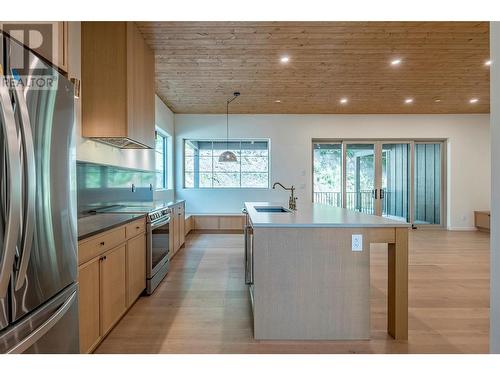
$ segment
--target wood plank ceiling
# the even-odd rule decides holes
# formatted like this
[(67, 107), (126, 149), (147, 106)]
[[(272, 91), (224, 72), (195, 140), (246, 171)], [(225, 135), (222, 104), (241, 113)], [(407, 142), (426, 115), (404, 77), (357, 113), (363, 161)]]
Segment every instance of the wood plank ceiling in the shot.
[[(175, 113), (225, 113), (225, 101), (235, 91), (241, 91), (241, 97), (231, 104), (231, 113), (362, 113), (489, 113), (489, 68), (485, 63), (489, 58), (489, 26), (487, 22), (138, 22), (139, 29), (156, 54), (156, 89), (159, 96)], [(284, 55), (290, 58), (286, 64), (279, 61)], [(390, 63), (397, 59), (402, 60), (398, 66)], [(413, 99), (412, 103), (405, 103), (405, 99)], [(339, 102), (346, 97), (347, 103)], [(470, 104), (472, 98), (479, 100)]]

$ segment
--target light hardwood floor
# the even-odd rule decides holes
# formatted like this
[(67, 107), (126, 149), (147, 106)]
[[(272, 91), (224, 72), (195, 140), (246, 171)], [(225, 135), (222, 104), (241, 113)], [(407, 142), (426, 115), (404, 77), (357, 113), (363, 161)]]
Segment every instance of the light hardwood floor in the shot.
[(456, 232), (423, 230), (410, 232), (409, 281), (409, 341), (394, 341), (386, 334), (387, 266), (387, 245), (371, 245), (371, 341), (254, 341), (252, 335), (251, 311), (243, 273), (243, 235), (191, 234), (187, 237), (186, 247), (180, 250), (172, 261), (169, 274), (152, 296), (140, 298), (118, 325), (97, 349), (96, 353), (484, 353), (488, 352), (489, 308), (489, 234), (477, 232)]

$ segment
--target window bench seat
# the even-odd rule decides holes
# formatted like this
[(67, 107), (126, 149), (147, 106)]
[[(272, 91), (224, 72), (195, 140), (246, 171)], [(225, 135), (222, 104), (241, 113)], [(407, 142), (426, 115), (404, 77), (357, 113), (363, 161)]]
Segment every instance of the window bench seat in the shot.
[(243, 214), (233, 213), (219, 213), (215, 214), (205, 213), (185, 213), (185, 233), (187, 234), (192, 231), (200, 233), (243, 233), (243, 229), (245, 222), (245, 217)]

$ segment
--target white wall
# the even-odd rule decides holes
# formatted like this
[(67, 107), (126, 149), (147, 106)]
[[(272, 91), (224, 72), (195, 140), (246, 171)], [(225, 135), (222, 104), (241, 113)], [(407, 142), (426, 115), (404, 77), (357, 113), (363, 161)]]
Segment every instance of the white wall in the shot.
[[(271, 181), (279, 181), (286, 185), (294, 184), (298, 189), (299, 200), (312, 200), (312, 138), (357, 139), (393, 139), (397, 138), (414, 139), (447, 139), (448, 161), (448, 226), (452, 229), (473, 229), (473, 210), (490, 208), (490, 152), (489, 115), (230, 115), (230, 137), (271, 138)], [(175, 115), (176, 141), (176, 198), (187, 199), (187, 212), (239, 212), (244, 201), (273, 200), (286, 201), (287, 193), (279, 190), (261, 189), (183, 189), (182, 162), (182, 139), (197, 138), (225, 138), (225, 115)]]
[(170, 136), (167, 146), (167, 171), (168, 189), (161, 191), (155, 191), (154, 196), (155, 200), (174, 200), (174, 162), (173, 164), (174, 156), (174, 114), (163, 102), (156, 94), (155, 96), (155, 124)]
[[(81, 137), (81, 100), (75, 100), (76, 143), (77, 160), (139, 169), (146, 170), (154, 170), (154, 150), (123, 150), (103, 144), (87, 139)], [(81, 79), (81, 22), (69, 22), (68, 33), (68, 42), (69, 47), (68, 52), (68, 57), (69, 77)], [(81, 87), (82, 94), (85, 89), (83, 84)]]
[(499, 228), (500, 224), (500, 220), (499, 216), (500, 212), (500, 22), (490, 22), (490, 56), (493, 62), (490, 68), (490, 101), (491, 123), (491, 156), (492, 160), (491, 181), (491, 199), (492, 203), (491, 212), (491, 251), (490, 274), (490, 353), (500, 353), (500, 233)]

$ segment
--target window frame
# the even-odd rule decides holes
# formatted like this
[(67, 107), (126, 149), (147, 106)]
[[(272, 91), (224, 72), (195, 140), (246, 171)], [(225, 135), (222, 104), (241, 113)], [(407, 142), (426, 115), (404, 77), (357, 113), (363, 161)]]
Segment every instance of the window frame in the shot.
[[(271, 182), (271, 139), (267, 138), (231, 138), (227, 139), (223, 138), (182, 138), (182, 188), (190, 190), (265, 190), (269, 190)], [(268, 153), (267, 160), (267, 187), (241, 187), (241, 167), (239, 172), (240, 180), (240, 187), (213, 187), (215, 186), (207, 187), (186, 187), (186, 172), (185, 168), (186, 164), (186, 141), (203, 142), (230, 142), (267, 142), (267, 149)], [(214, 174), (213, 167), (211, 173)], [(241, 150), (241, 144), (240, 146), (240, 152)]]
[[(155, 146), (154, 150), (155, 156), (155, 191), (163, 191), (168, 190), (168, 171), (167, 167), (168, 161), (168, 143), (169, 135), (162, 129), (157, 126), (155, 128)], [(156, 168), (156, 154), (160, 153), (156, 150), (156, 140), (158, 136), (162, 137), (163, 141), (163, 186), (158, 188), (156, 185), (156, 177), (159, 172)]]

